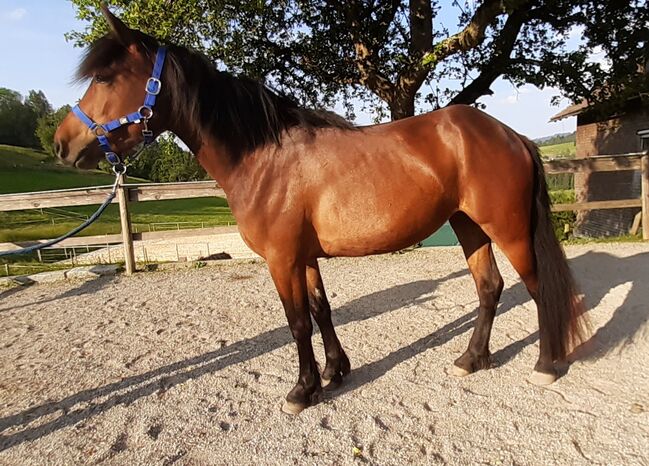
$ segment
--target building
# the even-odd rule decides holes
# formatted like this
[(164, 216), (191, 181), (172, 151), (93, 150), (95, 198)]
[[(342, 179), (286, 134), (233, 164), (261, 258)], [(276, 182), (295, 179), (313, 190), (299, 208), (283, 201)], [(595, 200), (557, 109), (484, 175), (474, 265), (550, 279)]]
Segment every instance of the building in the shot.
[[(551, 118), (551, 122), (573, 116), (577, 116), (576, 143), (576, 158), (585, 158), (597, 155), (615, 155), (627, 153), (634, 153), (649, 149), (649, 106), (638, 97), (627, 101), (622, 110), (612, 114), (603, 116), (590, 110), (586, 101), (570, 106)], [(575, 175), (575, 189), (577, 202), (626, 199), (640, 197), (641, 179), (639, 171), (618, 171)], [(574, 233), (578, 236), (609, 236), (628, 234), (635, 215), (639, 212), (639, 208), (583, 211), (578, 213)]]

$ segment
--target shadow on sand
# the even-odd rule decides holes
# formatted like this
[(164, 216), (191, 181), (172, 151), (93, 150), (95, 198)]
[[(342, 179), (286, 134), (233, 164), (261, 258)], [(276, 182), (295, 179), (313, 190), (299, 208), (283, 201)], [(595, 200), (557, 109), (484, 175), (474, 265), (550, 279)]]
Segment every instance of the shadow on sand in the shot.
[[(61, 400), (46, 403), (0, 419), (0, 432), (10, 428), (23, 427), (20, 432), (0, 436), (0, 452), (20, 443), (37, 439), (106, 411), (116, 405), (127, 405), (139, 399), (182, 383), (265, 354), (293, 342), (289, 330), (286, 325), (205, 354), (180, 361), (113, 383), (79, 392)], [(592, 351), (584, 352), (583, 357), (596, 358), (630, 343), (647, 323), (648, 313), (649, 291), (643, 284), (649, 270), (649, 252), (622, 259), (601, 252), (588, 252), (570, 261), (577, 277), (590, 276), (583, 289), (590, 309), (597, 306), (610, 289), (631, 281), (631, 289), (623, 302), (614, 312), (613, 316), (590, 340), (596, 344), (587, 345)], [(356, 299), (334, 311), (334, 324), (339, 325), (361, 321), (395, 310), (410, 304), (420, 304), (433, 299), (430, 294), (440, 283), (465, 275), (468, 271), (460, 271), (436, 280), (422, 280), (397, 286)], [(339, 392), (343, 393), (357, 388), (380, 377), (392, 368), (430, 348), (443, 344), (472, 329), (476, 311), (472, 311), (437, 330), (431, 334), (391, 353), (384, 358), (355, 369)], [(503, 293), (503, 302), (498, 311), (499, 316), (530, 299), (527, 293), (519, 282)], [(509, 361), (524, 348), (538, 340), (538, 331), (494, 353), (494, 361), (499, 364)], [(56, 412), (63, 412), (57, 419), (33, 427), (28, 426), (40, 418)], [(91, 285), (84, 289), (77, 289), (77, 293), (92, 293)], [(74, 407), (83, 402), (91, 404), (83, 409)]]

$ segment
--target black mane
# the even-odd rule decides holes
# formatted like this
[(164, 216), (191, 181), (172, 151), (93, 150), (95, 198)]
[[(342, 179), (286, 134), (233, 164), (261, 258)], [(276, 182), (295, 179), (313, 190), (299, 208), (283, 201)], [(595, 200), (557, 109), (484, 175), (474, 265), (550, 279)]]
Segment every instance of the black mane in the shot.
[[(162, 78), (163, 88), (171, 90), (171, 106), (173, 118), (189, 127), (209, 130), (228, 149), (235, 164), (247, 154), (268, 144), (281, 144), (283, 134), (290, 128), (299, 127), (311, 132), (319, 128), (331, 127), (352, 130), (355, 126), (340, 116), (330, 111), (302, 108), (292, 99), (260, 82), (247, 77), (237, 77), (227, 72), (219, 71), (204, 55), (173, 45), (167, 45), (168, 51)], [(82, 80), (92, 77), (94, 73), (126, 57), (126, 49), (117, 41), (108, 35), (94, 42), (88, 49), (77, 71), (77, 79)], [(151, 37), (141, 34), (141, 45), (148, 55), (153, 57), (159, 44)]]

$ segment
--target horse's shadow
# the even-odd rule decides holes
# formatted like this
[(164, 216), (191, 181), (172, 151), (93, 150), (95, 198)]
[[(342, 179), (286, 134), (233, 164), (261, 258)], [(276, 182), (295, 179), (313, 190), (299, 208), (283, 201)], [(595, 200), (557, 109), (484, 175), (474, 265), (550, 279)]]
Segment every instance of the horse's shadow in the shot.
[[(116, 278), (113, 276), (102, 276), (82, 282), (79, 286), (70, 289), (58, 295), (41, 300), (11, 307), (5, 308), (0, 307), (0, 313), (20, 309), (27, 308), (36, 305), (40, 305), (74, 296), (82, 296), (82, 295), (95, 293), (103, 288)], [(33, 286), (33, 283), (26, 283), (26, 284), (9, 289), (0, 294), (0, 300), (19, 293), (26, 288)]]
[[(80, 392), (58, 401), (49, 402), (0, 419), (0, 431), (20, 426), (25, 428), (19, 432), (0, 436), (0, 451), (21, 443), (37, 439), (106, 411), (118, 404), (128, 405), (141, 398), (176, 385), (251, 359), (291, 343), (292, 339), (288, 327), (280, 327), (208, 353), (180, 361), (113, 383)], [(647, 274), (649, 253), (644, 253), (628, 258), (620, 259), (605, 253), (589, 252), (570, 261), (577, 276), (586, 273), (590, 278), (585, 284), (584, 291), (589, 298), (587, 302), (592, 306), (597, 305), (609, 290), (623, 283), (632, 282), (632, 287), (623, 304), (616, 309), (612, 318), (592, 338), (598, 342), (596, 351), (588, 353), (587, 357), (597, 357), (632, 340), (647, 322), (648, 293), (641, 282)], [(453, 273), (438, 280), (423, 280), (401, 285), (352, 300), (334, 312), (334, 323), (340, 325), (365, 320), (400, 308), (409, 304), (420, 304), (434, 298), (430, 295), (440, 283), (465, 275), (466, 271)], [(476, 311), (472, 311), (426, 336), (389, 354), (384, 358), (354, 370), (341, 393), (355, 389), (378, 378), (399, 364), (432, 347), (443, 344), (472, 329)], [(537, 332), (496, 352), (493, 356), (495, 361), (501, 364), (511, 359), (525, 347), (535, 342), (538, 337)], [(498, 310), (499, 316), (530, 298), (518, 283), (504, 293), (504, 303)], [(64, 413), (56, 419), (34, 427), (28, 425), (36, 420), (58, 411)], [(74, 408), (83, 401), (90, 405), (85, 408)], [(593, 267), (603, 270), (602, 274), (592, 274)]]

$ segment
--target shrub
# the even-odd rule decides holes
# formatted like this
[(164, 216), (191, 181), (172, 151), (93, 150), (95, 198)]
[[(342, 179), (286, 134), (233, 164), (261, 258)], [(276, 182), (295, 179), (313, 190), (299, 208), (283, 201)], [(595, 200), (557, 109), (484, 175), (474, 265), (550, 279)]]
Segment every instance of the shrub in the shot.
[[(555, 233), (558, 239), (562, 241), (568, 239), (572, 234), (573, 227), (576, 220), (576, 213), (573, 211), (567, 211), (563, 212), (553, 212), (551, 215)], [(556, 190), (549, 192), (550, 197), (553, 204), (571, 203), (575, 202), (575, 194), (573, 190)], [(568, 231), (566, 232), (565, 224), (569, 225)]]

